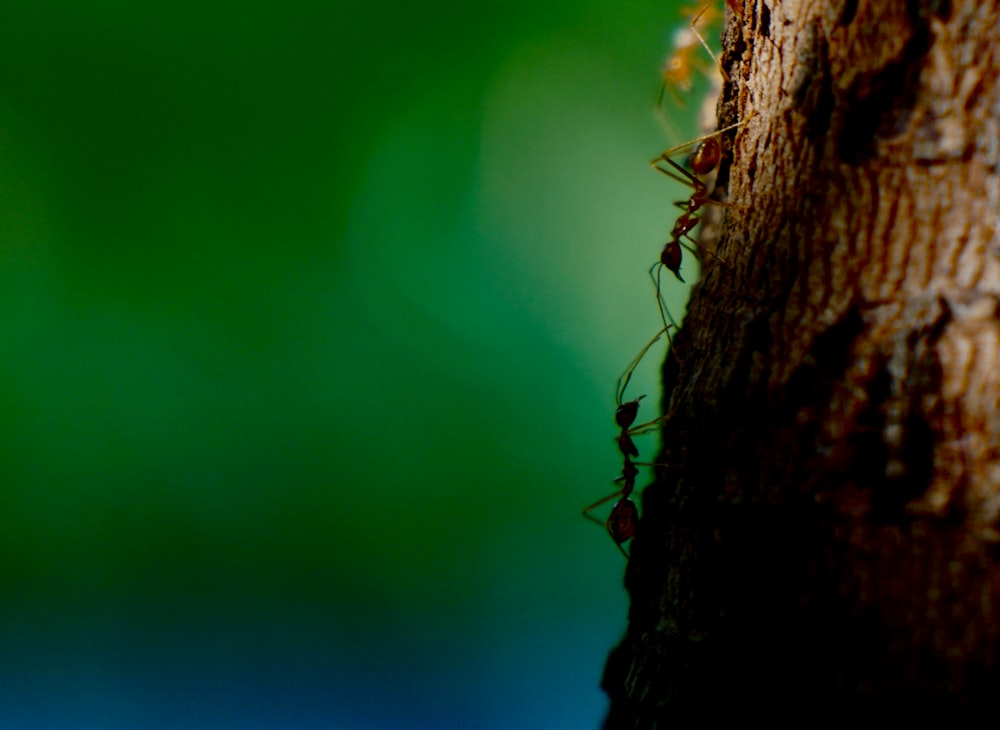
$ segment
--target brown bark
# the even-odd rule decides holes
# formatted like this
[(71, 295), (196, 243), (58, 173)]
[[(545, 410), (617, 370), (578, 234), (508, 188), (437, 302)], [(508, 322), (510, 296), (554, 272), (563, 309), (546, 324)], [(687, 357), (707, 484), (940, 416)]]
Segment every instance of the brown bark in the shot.
[(997, 0), (748, 0), (741, 17), (729, 12), (722, 61), (730, 77), (720, 102), (720, 126), (747, 122), (724, 137), (727, 154), (717, 184), (729, 194), (717, 250), (725, 264), (707, 259), (684, 326), (664, 367), (666, 420), (656, 482), (643, 493), (643, 514), (625, 577), (632, 601), (626, 636), (609, 658), (603, 683), (613, 702), (606, 727), (684, 727), (686, 718), (820, 719), (832, 713), (975, 713), (1000, 694), (1000, 258), (1000, 83), (1000, 13)]

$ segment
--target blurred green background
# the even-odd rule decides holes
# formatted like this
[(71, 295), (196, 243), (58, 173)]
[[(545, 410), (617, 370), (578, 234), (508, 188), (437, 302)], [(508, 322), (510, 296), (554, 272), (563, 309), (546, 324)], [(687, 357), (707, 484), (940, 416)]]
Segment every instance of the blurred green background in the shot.
[[(583, 506), (610, 492), (621, 465), (613, 440), (614, 379), (659, 326), (647, 273), (673, 221), (672, 201), (686, 194), (645, 164), (673, 140), (653, 113), (661, 62), (681, 15), (671, 2), (337, 3), (42, 2), (8, 6), (0, 32), (0, 546), (0, 726), (14, 728), (596, 728), (607, 706), (598, 685), (605, 656), (625, 628), (624, 560), (606, 534), (579, 514)], [(643, 417), (655, 417), (659, 347), (643, 363), (629, 392), (650, 394)], [(691, 107), (677, 111), (676, 125), (692, 136)]]

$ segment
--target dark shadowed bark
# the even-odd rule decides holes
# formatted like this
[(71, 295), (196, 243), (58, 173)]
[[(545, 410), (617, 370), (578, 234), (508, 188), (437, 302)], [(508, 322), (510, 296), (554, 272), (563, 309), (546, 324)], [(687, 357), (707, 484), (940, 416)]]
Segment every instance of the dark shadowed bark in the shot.
[(729, 12), (722, 59), (729, 76), (720, 104), (720, 127), (747, 122), (723, 137), (726, 154), (717, 182), (732, 207), (723, 209), (717, 250), (724, 263), (709, 258), (665, 367), (664, 430), (656, 482), (643, 493), (643, 513), (625, 576), (631, 602), (627, 634), (608, 660), (603, 683), (613, 703), (606, 727), (682, 727), (716, 718), (795, 725), (840, 715), (973, 714), (1000, 703), (1000, 185), (997, 166), (1000, 155), (1000, 14), (996, 0), (747, 0), (742, 16)]

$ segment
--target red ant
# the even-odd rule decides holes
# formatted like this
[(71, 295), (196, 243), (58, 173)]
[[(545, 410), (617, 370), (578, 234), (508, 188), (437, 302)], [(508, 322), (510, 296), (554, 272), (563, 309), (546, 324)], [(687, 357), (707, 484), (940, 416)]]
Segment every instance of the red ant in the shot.
[[(630, 497), (639, 471), (638, 466), (648, 464), (631, 461), (640, 454), (631, 436), (646, 433), (660, 424), (662, 417), (634, 427), (640, 402), (646, 396), (642, 395), (633, 400), (623, 402), (624, 393), (637, 366), (644, 356), (663, 334), (669, 335), (666, 325), (649, 342), (631, 362), (616, 384), (616, 404), (615, 421), (620, 430), (615, 440), (623, 457), (622, 475), (613, 481), (621, 484), (620, 489), (588, 506), (583, 511), (584, 516), (596, 523), (604, 525), (627, 560), (628, 554), (621, 545), (634, 535), (638, 520), (638, 509)], [(604, 523), (591, 514), (594, 509), (614, 499), (618, 499)]]
[[(688, 201), (680, 201), (676, 203), (682, 210), (671, 231), (670, 239), (664, 247), (658, 260), (650, 267), (649, 274), (656, 288), (658, 304), (665, 327), (669, 318), (671, 325), (676, 326), (662, 298), (660, 275), (663, 267), (669, 269), (680, 282), (685, 282), (680, 272), (683, 255), (682, 245), (700, 257), (699, 250), (707, 253), (722, 261), (716, 254), (700, 246), (689, 234), (701, 222), (700, 209), (709, 202), (730, 208), (728, 204), (713, 200), (708, 187), (700, 177), (711, 173), (719, 166), (722, 156), (718, 135), (742, 125), (745, 121), (730, 126), (665, 151), (651, 161), (650, 165), (656, 170), (694, 189)], [(690, 171), (672, 159), (671, 155), (696, 143), (697, 147), (687, 160)], [(664, 162), (674, 170), (660, 166)]]

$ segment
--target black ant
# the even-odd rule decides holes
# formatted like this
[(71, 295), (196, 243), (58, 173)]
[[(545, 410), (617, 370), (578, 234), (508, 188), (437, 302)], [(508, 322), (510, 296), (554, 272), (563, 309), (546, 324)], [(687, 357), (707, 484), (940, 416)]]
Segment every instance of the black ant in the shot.
[[(648, 464), (632, 461), (633, 457), (638, 457), (639, 453), (632, 437), (649, 432), (658, 426), (662, 417), (637, 426), (632, 426), (637, 418), (640, 401), (646, 396), (641, 395), (633, 400), (623, 402), (624, 393), (638, 364), (651, 347), (665, 334), (669, 337), (668, 327), (664, 326), (649, 342), (631, 362), (616, 384), (616, 403), (615, 422), (619, 428), (616, 443), (623, 457), (622, 475), (613, 481), (622, 485), (618, 490), (583, 509), (584, 516), (598, 524), (603, 524), (627, 560), (628, 554), (622, 545), (634, 535), (638, 521), (638, 509), (630, 497), (639, 471), (638, 466)], [(608, 518), (603, 523), (591, 514), (593, 510), (613, 499), (617, 499)]]

